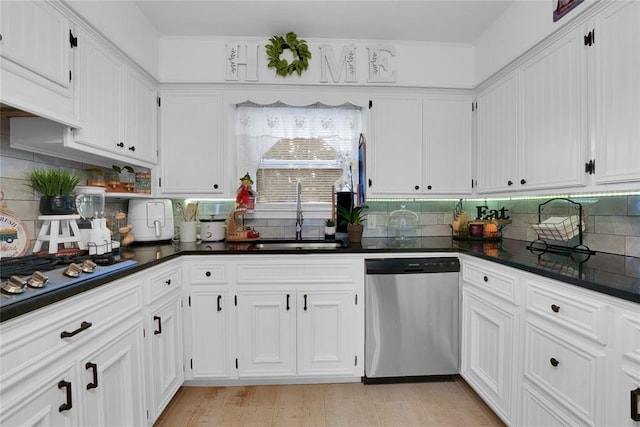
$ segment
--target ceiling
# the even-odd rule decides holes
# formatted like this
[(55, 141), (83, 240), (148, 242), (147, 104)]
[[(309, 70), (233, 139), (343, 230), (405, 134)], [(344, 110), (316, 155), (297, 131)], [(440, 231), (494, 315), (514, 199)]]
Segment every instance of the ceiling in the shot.
[(237, 0), (227, 1), (217, 0), (133, 0), (138, 7), (162, 36), (265, 37), (285, 34), (293, 30), (300, 38), (356, 39), (367, 40), (396, 40), (430, 42), (473, 43), (501, 14), (515, 0), (422, 0), (418, 1), (398, 0), (385, 1), (333, 0), (317, 1), (313, 0), (263, 1)]

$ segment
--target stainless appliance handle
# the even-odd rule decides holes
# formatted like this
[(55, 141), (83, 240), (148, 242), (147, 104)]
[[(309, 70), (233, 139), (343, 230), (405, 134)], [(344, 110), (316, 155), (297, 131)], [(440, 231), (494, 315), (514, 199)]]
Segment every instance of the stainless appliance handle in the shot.
[(156, 220), (158, 219), (154, 220), (155, 234), (156, 237), (160, 237), (161, 233), (161, 224), (160, 220)]

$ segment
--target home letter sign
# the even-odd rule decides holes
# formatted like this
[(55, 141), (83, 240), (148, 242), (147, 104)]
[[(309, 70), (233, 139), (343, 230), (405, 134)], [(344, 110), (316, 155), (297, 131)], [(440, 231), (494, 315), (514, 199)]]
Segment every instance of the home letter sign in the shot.
[(395, 56), (395, 47), (390, 45), (368, 45), (367, 48), (369, 52), (368, 62), (369, 64), (369, 71), (368, 82), (376, 83), (383, 82), (396, 82), (396, 73), (395, 69), (392, 70), (389, 62), (391, 57)]
[(257, 72), (258, 44), (251, 43), (249, 44), (231, 43), (226, 45), (226, 71), (225, 80), (230, 81), (236, 81), (240, 80), (239, 68), (241, 65), (245, 67), (245, 81), (258, 81)]
[(339, 63), (337, 62), (333, 53), (332, 46), (324, 44), (325, 45), (320, 45), (321, 59), (321, 75), (320, 82), (324, 83), (328, 83), (327, 68), (329, 71), (334, 83), (338, 83), (342, 74), (342, 70), (346, 68), (346, 72), (344, 82), (349, 83), (357, 82), (356, 51), (355, 45), (351, 44), (343, 47)]

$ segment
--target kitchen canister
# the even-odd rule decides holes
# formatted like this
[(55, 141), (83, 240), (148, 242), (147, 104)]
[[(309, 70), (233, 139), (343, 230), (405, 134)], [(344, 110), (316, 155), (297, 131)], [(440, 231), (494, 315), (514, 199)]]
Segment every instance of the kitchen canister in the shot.
[(179, 223), (179, 232), (180, 242), (190, 243), (192, 242), (196, 242), (197, 238), (196, 227), (197, 221), (184, 221)]

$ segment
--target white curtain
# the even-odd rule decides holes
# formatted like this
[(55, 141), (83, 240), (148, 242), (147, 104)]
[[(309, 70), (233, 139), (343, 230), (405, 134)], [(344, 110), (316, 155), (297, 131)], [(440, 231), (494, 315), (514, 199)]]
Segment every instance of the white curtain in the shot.
[(320, 138), (334, 148), (338, 154), (338, 165), (347, 172), (351, 164), (357, 166), (357, 149), (359, 136), (363, 131), (363, 117), (361, 108), (350, 104), (335, 106), (329, 106), (318, 103), (304, 107), (281, 104), (261, 105), (248, 102), (237, 105), (237, 121), (236, 125), (238, 177), (248, 172), (254, 177), (265, 153), (281, 138)]

